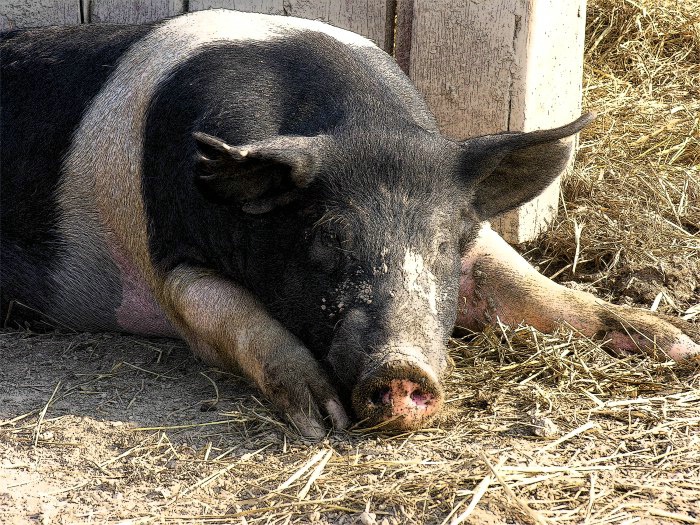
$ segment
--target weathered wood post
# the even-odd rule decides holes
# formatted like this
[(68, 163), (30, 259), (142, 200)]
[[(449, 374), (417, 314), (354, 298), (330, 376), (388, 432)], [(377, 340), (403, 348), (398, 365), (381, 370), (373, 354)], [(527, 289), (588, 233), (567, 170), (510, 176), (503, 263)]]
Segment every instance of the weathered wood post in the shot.
[(72, 25), (81, 23), (81, 9), (80, 0), (0, 0), (0, 31), (23, 27), (31, 27), (51, 25)]
[(369, 38), (384, 50), (391, 52), (393, 41), (393, 2), (384, 0), (227, 0), (190, 0), (189, 5), (190, 11), (221, 7), (246, 11), (293, 16), (304, 18), (320, 20), (342, 28), (350, 30)]
[(394, 27), (394, 3), (390, 0), (202, 0), (11, 0), (0, 0), (0, 30), (22, 27), (87, 23), (144, 23), (158, 20), (185, 12), (214, 8), (225, 8), (244, 11), (293, 16), (321, 20), (366, 36), (388, 52), (392, 52)]
[[(527, 131), (564, 124), (580, 116), (586, 1), (580, 0), (399, 0), (396, 37), (396, 55), (399, 62), (423, 94), (439, 122), (442, 132), (456, 139), (503, 131)], [(518, 243), (534, 238), (556, 215), (560, 183), (558, 179), (537, 199), (493, 221), (493, 225), (509, 242)]]
[(83, 0), (84, 18), (84, 23), (127, 23), (140, 24), (155, 21), (185, 12), (186, 2), (184, 0)]

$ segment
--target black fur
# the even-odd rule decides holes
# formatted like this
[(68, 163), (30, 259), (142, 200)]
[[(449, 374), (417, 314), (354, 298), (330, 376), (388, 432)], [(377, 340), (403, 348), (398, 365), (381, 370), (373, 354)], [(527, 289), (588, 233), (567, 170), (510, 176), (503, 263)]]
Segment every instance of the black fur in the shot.
[(63, 159), (70, 145), (72, 135), (84, 112), (107, 79), (122, 55), (133, 42), (149, 31), (149, 26), (88, 25), (84, 26), (11, 31), (0, 36), (0, 105), (1, 117), (0, 140), (0, 287), (2, 322), (6, 319), (9, 303), (13, 300), (13, 318), (36, 317), (21, 304), (40, 312), (50, 303), (51, 280), (56, 254), (61, 242), (56, 231), (58, 212), (55, 196)]
[[(267, 42), (253, 46), (243, 43), (232, 43), (202, 52), (181, 66), (160, 89), (150, 108), (146, 129), (142, 187), (150, 226), (149, 237), (154, 262), (165, 273), (182, 262), (211, 268), (256, 292), (273, 314), (319, 354), (327, 353), (333, 328), (341, 317), (339, 311), (330, 316), (340, 280), (359, 271), (370, 278), (384, 244), (399, 252), (411, 242), (431, 252), (437, 225), (429, 224), (434, 211), (444, 207), (446, 217), (458, 217), (454, 202), (458, 167), (447, 162), (445, 149), (451, 149), (451, 160), (457, 160), (458, 146), (420, 127), (433, 123), (419, 95), (403, 76), (390, 80), (365, 66), (367, 62), (327, 35), (304, 33), (291, 40)], [(301, 199), (262, 215), (246, 213), (234, 199), (229, 205), (212, 202), (211, 194), (201, 195), (195, 183), (204, 156), (204, 166), (241, 162), (238, 158), (226, 161), (221, 158), (223, 149), (206, 136), (199, 136), (199, 161), (194, 131), (212, 135), (235, 147), (281, 135), (313, 136), (331, 133), (334, 144), (316, 151), (322, 168)], [(393, 188), (397, 195), (408, 192), (414, 200), (412, 209), (398, 202), (383, 208), (372, 196), (378, 185)], [(366, 207), (368, 222), (348, 225), (345, 232), (329, 234), (329, 226), (337, 230), (352, 199)], [(340, 253), (358, 252), (337, 264), (332, 261)], [(356, 235), (353, 246), (349, 246), (347, 231), (353, 229)], [(444, 164), (448, 178), (433, 169)], [(374, 67), (396, 68), (388, 61)], [(450, 272), (454, 271), (456, 252), (451, 259)], [(322, 217), (328, 224), (317, 226)], [(323, 298), (329, 305), (322, 311)]]

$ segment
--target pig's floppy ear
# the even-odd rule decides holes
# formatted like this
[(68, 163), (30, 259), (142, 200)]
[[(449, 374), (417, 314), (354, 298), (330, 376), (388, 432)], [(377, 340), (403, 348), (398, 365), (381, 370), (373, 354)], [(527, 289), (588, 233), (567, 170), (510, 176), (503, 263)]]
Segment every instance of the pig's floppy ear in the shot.
[(327, 141), (327, 137), (281, 136), (245, 145), (233, 146), (214, 136), (196, 131), (193, 135), (197, 148), (197, 154), (194, 183), (205, 198), (211, 202), (240, 205), (244, 212), (256, 214), (264, 213), (294, 200), (300, 189), (308, 186), (317, 173), (320, 150)]
[(575, 121), (559, 128), (523, 133), (507, 133), (477, 137), (466, 140), (461, 145), (465, 150), (469, 184), (474, 186), (474, 208), (480, 218), (485, 220), (512, 209), (536, 197), (563, 171), (569, 159), (573, 145), (573, 140), (569, 139), (596, 118), (594, 113), (587, 113)]

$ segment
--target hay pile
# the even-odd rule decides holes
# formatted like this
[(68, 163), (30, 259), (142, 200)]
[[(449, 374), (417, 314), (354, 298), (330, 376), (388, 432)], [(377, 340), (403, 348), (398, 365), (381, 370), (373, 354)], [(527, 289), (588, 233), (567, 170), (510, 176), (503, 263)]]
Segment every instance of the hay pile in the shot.
[[(560, 279), (591, 283), (596, 292), (620, 301), (650, 307), (661, 290), (664, 294), (659, 309), (672, 314), (682, 314), (700, 301), (700, 2), (696, 0), (660, 0), (636, 1), (597, 0), (589, 2), (584, 87), (584, 108), (597, 110), (600, 118), (582, 134), (575, 175), (566, 180), (563, 189), (565, 203), (559, 220), (541, 243), (540, 265), (548, 275), (558, 274)], [(572, 268), (577, 251), (577, 228), (579, 232), (577, 271)]]

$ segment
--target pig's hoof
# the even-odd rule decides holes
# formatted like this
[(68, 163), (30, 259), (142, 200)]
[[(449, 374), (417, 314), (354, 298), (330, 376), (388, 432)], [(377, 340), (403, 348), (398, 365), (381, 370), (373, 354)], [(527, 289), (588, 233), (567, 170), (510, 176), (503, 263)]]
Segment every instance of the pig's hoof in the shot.
[(700, 363), (700, 325), (695, 324), (678, 318), (666, 316), (660, 316), (661, 320), (667, 322), (672, 325), (682, 333), (676, 333), (673, 342), (668, 350), (669, 356), (677, 361), (691, 361)]
[(325, 374), (316, 361), (310, 357), (299, 362), (275, 364), (270, 363), (265, 366), (266, 381), (262, 389), (266, 395), (289, 420), (304, 438), (321, 439), (328, 433), (328, 427), (339, 429), (349, 426), (349, 419), (334, 389), (330, 384)]
[(366, 426), (395, 431), (414, 430), (425, 426), (439, 412), (443, 402), (444, 394), (439, 382), (430, 371), (417, 367), (415, 363), (393, 362), (387, 364), (367, 378), (361, 381), (353, 391), (353, 406), (357, 415)]
[(700, 330), (693, 324), (680, 319), (653, 313), (644, 310), (625, 307), (609, 308), (604, 318), (607, 329), (601, 334), (607, 341), (607, 345), (611, 350), (621, 353), (631, 353), (642, 351), (654, 355), (658, 349), (663, 350), (667, 356), (676, 361), (700, 361)]

